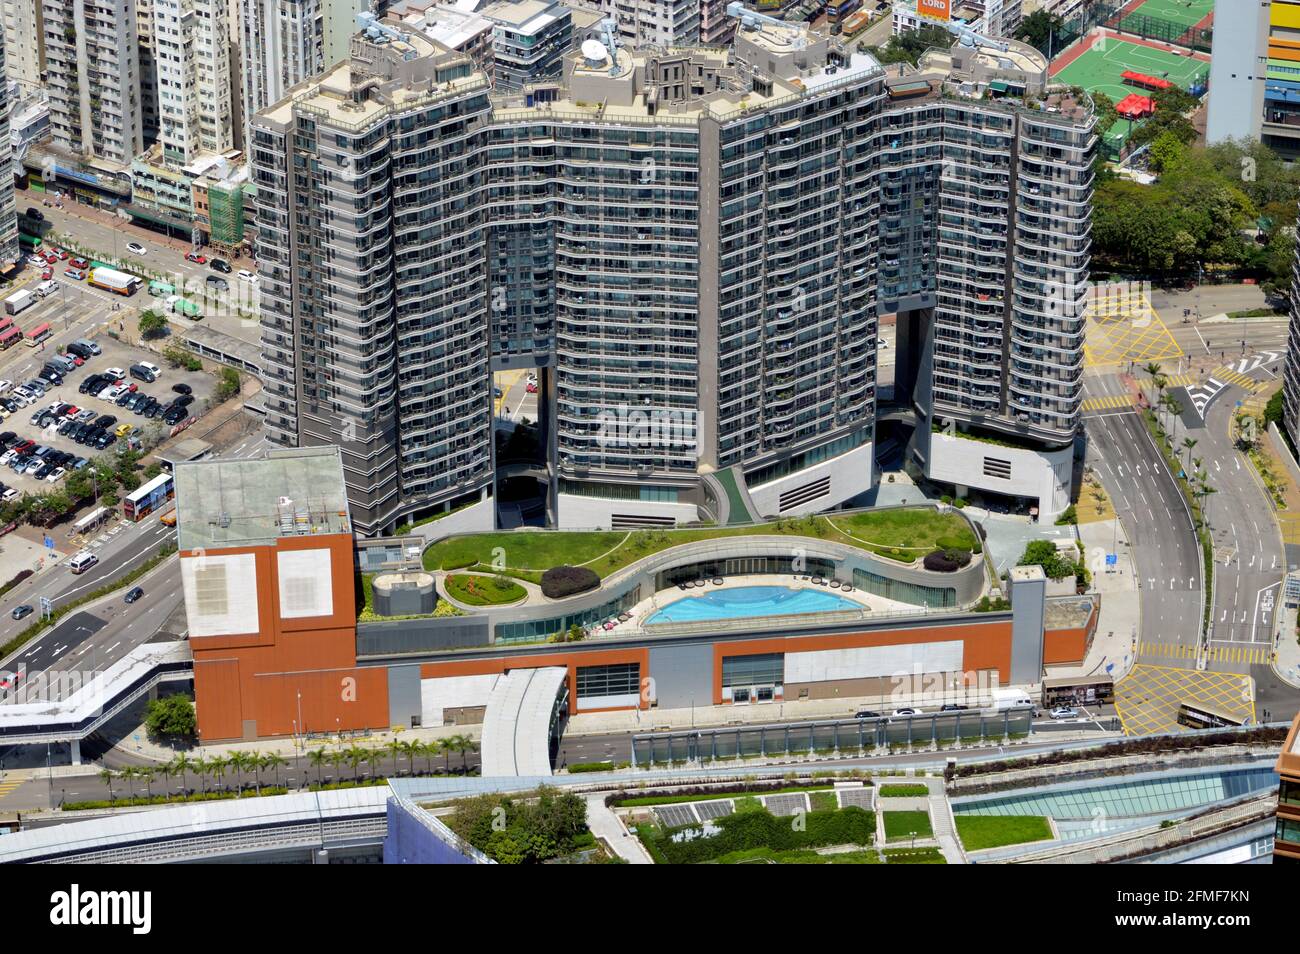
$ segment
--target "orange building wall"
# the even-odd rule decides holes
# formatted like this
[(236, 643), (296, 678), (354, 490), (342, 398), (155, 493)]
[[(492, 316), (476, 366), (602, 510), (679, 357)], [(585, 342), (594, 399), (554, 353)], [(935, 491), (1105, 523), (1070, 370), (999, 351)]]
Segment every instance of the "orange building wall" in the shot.
[(1049, 630), (1044, 633), (1043, 652), (1043, 665), (1076, 664), (1083, 662), (1097, 625), (1098, 610), (1094, 607), (1087, 623), (1080, 628)]
[[(244, 738), (246, 722), (254, 722), (257, 736), (288, 735), (295, 731), (299, 691), (302, 696), (302, 720), (308, 732), (387, 727), (389, 717), (386, 668), (357, 668), (355, 654), (356, 612), (351, 534), (285, 537), (272, 546), (229, 548), (208, 551), (210, 555), (255, 554), (259, 629), (241, 634), (190, 638), (195, 660), (195, 695), (200, 738), (205, 742)], [(275, 568), (277, 551), (330, 549), (333, 572), (333, 612), (329, 617), (279, 618), (279, 586)], [(184, 551), (181, 558), (199, 557), (198, 551)]]
[(963, 668), (969, 672), (997, 669), (1000, 683), (1007, 684), (1010, 672), (1012, 627), (1010, 621), (934, 627), (922, 629), (889, 630), (866, 633), (846, 633), (801, 637), (782, 637), (714, 643), (712, 684), (715, 704), (723, 704), (722, 683), (722, 661), (724, 657), (773, 653), (788, 653), (907, 644), (911, 643), (961, 641), (963, 645)]

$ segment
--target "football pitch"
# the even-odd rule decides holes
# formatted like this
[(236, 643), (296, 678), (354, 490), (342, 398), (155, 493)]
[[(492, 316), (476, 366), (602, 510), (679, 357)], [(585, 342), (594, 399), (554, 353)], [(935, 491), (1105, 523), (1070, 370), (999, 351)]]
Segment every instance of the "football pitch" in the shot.
[(1195, 78), (1208, 70), (1209, 62), (1190, 56), (1180, 55), (1138, 43), (1106, 35), (1086, 38), (1081, 42), (1090, 45), (1052, 76), (1056, 82), (1079, 86), (1091, 92), (1102, 92), (1117, 102), (1130, 93), (1151, 94), (1148, 90), (1124, 84), (1121, 75), (1128, 69), (1160, 78), (1165, 78), (1186, 90)]

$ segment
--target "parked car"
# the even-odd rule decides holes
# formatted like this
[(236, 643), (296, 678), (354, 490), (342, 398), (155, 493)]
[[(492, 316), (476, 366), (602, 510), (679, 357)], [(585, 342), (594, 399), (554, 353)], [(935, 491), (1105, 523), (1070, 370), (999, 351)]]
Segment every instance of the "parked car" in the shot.
[(114, 434), (118, 437), (124, 437), (130, 434), (135, 428), (129, 423), (122, 423), (114, 430)]
[(131, 377), (149, 383), (156, 381), (159, 372), (146, 363), (142, 362), (131, 365), (130, 372)]
[(50, 483), (55, 483), (66, 475), (66, 469), (62, 466), (56, 466), (44, 479)]
[(126, 244), (126, 249), (129, 253), (140, 256), (146, 255), (148, 250), (145, 246), (138, 242), (133, 241)]
[(104, 370), (104, 374), (117, 381), (123, 381), (126, 377), (126, 371), (119, 367), (111, 367)]
[(172, 406), (187, 408), (193, 403), (195, 399), (192, 395), (180, 395), (171, 402)]
[(65, 276), (78, 281), (85, 280), (87, 276), (87, 270), (82, 268), (67, 267), (64, 272)]
[(192, 394), (192, 388), (187, 384), (179, 383), (172, 386), (171, 390), (176, 393), (184, 395), (188, 395)]
[(186, 409), (170, 406), (164, 413), (162, 419), (165, 424), (170, 425), (178, 424), (188, 416)]

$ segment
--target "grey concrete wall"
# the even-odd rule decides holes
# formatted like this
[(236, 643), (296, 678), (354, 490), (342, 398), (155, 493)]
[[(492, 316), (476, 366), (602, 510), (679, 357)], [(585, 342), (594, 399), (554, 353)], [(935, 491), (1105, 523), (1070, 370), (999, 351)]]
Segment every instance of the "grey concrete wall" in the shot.
[(713, 643), (702, 642), (694, 645), (676, 645), (651, 648), (649, 654), (649, 674), (654, 680), (655, 700), (660, 708), (686, 708), (693, 704), (703, 706), (712, 704)]
[(1038, 567), (1037, 579), (1019, 580), (1009, 577), (1012, 608), (1012, 651), (1010, 680), (1012, 684), (1023, 685), (1038, 683), (1042, 677), (1043, 637), (1044, 630), (1046, 579)]
[(357, 656), (415, 654), (460, 648), (482, 647), (488, 645), (490, 640), (487, 618), (478, 616), (429, 618), (359, 623), (357, 633)]
[(412, 727), (412, 718), (421, 716), (421, 699), (420, 668), (417, 664), (388, 667), (389, 725), (393, 727), (399, 726)]

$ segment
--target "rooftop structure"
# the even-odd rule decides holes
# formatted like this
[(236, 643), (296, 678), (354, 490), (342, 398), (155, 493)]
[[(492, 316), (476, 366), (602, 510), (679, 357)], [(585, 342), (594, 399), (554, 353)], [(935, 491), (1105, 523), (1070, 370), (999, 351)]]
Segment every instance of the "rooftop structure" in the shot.
[(183, 550), (264, 545), (282, 537), (351, 532), (339, 452), (333, 448), (273, 450), (260, 459), (216, 459), (177, 463), (174, 469), (178, 519), (178, 547)]

